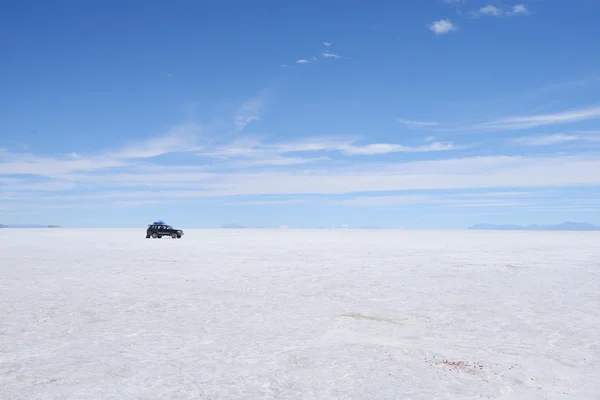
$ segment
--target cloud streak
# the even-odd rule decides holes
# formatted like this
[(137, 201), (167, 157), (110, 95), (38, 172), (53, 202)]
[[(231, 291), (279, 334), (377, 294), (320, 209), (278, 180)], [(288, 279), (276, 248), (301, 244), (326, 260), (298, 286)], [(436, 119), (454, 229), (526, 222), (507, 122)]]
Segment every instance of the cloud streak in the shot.
[(590, 107), (549, 114), (510, 117), (490, 122), (475, 125), (466, 129), (470, 130), (493, 131), (504, 131), (521, 130), (546, 126), (565, 124), (596, 119), (600, 118), (600, 105)]
[(600, 142), (600, 134), (596, 135), (574, 134), (567, 134), (557, 133), (557, 134), (526, 136), (513, 139), (510, 140), (511, 142), (527, 146), (546, 146), (580, 141), (581, 142)]
[[(463, 145), (459, 146), (452, 143), (430, 142), (425, 145), (411, 146), (389, 143), (373, 143), (361, 145), (350, 139), (320, 138), (312, 138), (301, 141), (273, 143), (264, 143), (258, 139), (238, 139), (229, 145), (197, 153), (205, 157), (219, 158), (227, 160), (243, 160), (244, 165), (290, 165), (329, 160), (328, 153), (337, 152), (347, 156), (370, 156), (399, 153), (437, 152), (463, 149), (469, 146)], [(298, 153), (313, 153), (307, 156), (299, 156)], [(315, 153), (325, 153), (325, 155), (315, 155)]]
[(406, 119), (398, 118), (397, 117), (396, 121), (407, 126), (412, 127), (424, 128), (425, 127), (434, 127), (438, 125), (438, 122), (430, 121), (418, 121)]

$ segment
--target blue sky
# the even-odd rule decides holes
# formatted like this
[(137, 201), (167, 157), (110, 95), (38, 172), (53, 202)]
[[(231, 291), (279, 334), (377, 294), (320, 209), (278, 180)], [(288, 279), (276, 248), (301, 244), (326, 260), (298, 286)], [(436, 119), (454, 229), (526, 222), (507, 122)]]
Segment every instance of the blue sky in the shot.
[(475, 0), (349, 1), (295, 1), (146, 2), (12, 1), (0, 4), (0, 223), (39, 223), (75, 227), (142, 227), (159, 218), (179, 227), (215, 227), (234, 222), (250, 227), (300, 227), (462, 228), (475, 223), (553, 223), (569, 220), (600, 223), (600, 62), (598, 21), (600, 2), (588, 0), (479, 1)]

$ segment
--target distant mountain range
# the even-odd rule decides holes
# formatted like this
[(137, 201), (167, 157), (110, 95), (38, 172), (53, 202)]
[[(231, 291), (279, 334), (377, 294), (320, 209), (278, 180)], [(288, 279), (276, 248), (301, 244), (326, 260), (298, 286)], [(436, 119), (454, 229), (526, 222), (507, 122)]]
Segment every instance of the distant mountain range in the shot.
[(586, 222), (571, 222), (569, 221), (554, 225), (527, 225), (529, 226), (511, 225), (479, 224), (467, 228), (470, 230), (516, 230), (539, 231), (545, 230), (548, 231), (600, 231), (600, 227)]
[(0, 228), (59, 228), (59, 226), (55, 225), (46, 225), (26, 224), (16, 224), (6, 225), (0, 224)]

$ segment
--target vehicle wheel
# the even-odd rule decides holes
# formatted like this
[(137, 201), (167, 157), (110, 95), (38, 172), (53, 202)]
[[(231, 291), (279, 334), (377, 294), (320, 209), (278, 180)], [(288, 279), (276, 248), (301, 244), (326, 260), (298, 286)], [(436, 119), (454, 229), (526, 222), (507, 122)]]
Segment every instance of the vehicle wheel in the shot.
[(171, 234), (171, 236), (173, 239), (177, 238), (177, 234), (176, 233), (172, 233), (174, 234)]
[(177, 235), (177, 238), (181, 238), (181, 235)]
[(150, 238), (150, 236), (148, 235), (146, 235), (146, 238)]
[(157, 233), (152, 233), (152, 238), (157, 238), (158, 237)]

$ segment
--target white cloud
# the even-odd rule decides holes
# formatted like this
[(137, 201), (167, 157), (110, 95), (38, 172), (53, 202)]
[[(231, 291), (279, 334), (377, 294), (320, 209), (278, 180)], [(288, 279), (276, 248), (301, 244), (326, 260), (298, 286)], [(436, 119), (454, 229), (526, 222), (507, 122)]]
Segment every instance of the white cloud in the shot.
[(326, 47), (330, 47), (332, 44), (332, 42), (326, 42), (328, 41), (324, 42), (323, 41), (323, 45)]
[(438, 123), (432, 121), (428, 122), (422, 121), (418, 121), (405, 119), (397, 118), (396, 121), (405, 125), (413, 127), (433, 127), (438, 125)]
[(591, 120), (600, 118), (600, 105), (587, 108), (572, 110), (550, 114), (511, 117), (486, 123), (476, 125), (467, 129), (474, 130), (494, 131), (503, 130), (518, 130), (561, 124), (565, 124), (587, 120)]
[(325, 137), (309, 137), (301, 140), (263, 144), (259, 144), (266, 149), (279, 153), (310, 152), (327, 151), (345, 148), (347, 146), (352, 144), (354, 140), (347, 138)]
[(487, 5), (487, 6), (480, 8), (478, 12), (479, 15), (496, 16), (501, 16), (504, 12), (492, 5)]
[(437, 35), (441, 35), (449, 33), (458, 29), (456, 27), (451, 20), (447, 19), (443, 19), (434, 22), (428, 25), (427, 27), (433, 32)]
[(573, 141), (578, 139), (578, 137), (573, 135), (557, 134), (550, 134), (552, 135), (535, 136), (519, 137), (521, 138), (512, 139), (513, 142), (525, 145), (535, 146), (544, 145), (549, 145), (563, 143)]
[(240, 205), (276, 205), (297, 204), (304, 203), (307, 201), (304, 199), (282, 199), (278, 200), (267, 200), (245, 201), (237, 201), (224, 203), (226, 204), (239, 206)]
[(451, 143), (443, 143), (435, 142), (420, 146), (409, 146), (387, 143), (375, 143), (363, 145), (357, 145), (354, 140), (329, 138), (310, 138), (302, 141), (273, 143), (264, 143), (259, 140), (246, 138), (237, 140), (229, 145), (202, 152), (200, 155), (231, 160), (244, 159), (243, 165), (292, 165), (327, 160), (327, 157), (317, 157), (313, 156), (307, 157), (287, 156), (291, 153), (310, 152), (328, 152), (337, 151), (349, 156), (368, 155), (376, 155), (407, 152), (422, 152), (455, 150), (465, 148), (464, 146), (457, 146)]
[(264, 95), (261, 93), (253, 98), (244, 102), (238, 109), (234, 118), (236, 127), (236, 132), (242, 132), (249, 123), (260, 120), (260, 116), (264, 103)]
[(278, 155), (272, 155), (274, 156), (261, 157), (257, 157), (252, 159), (239, 161), (238, 160), (237, 165), (242, 166), (288, 166), (312, 163), (319, 161), (325, 161), (330, 159), (327, 157), (285, 157)]
[(512, 142), (524, 145), (531, 146), (541, 146), (558, 144), (577, 141), (588, 142), (600, 142), (600, 135), (589, 135), (567, 134), (548, 134), (550, 135), (527, 136), (511, 139)]
[(496, 17), (513, 16), (524, 16), (530, 14), (529, 10), (523, 4), (515, 5), (508, 9), (506, 8), (500, 8), (495, 6), (491, 4), (489, 4), (479, 9), (471, 12), (471, 16), (476, 18), (488, 16)]
[(349, 145), (340, 149), (345, 153), (351, 155), (371, 155), (395, 153), (406, 152), (420, 152), (443, 151), (462, 149), (466, 147), (460, 146), (456, 146), (450, 143), (433, 143), (423, 146), (405, 146), (397, 144), (372, 144), (361, 146), (353, 146)]
[(338, 55), (333, 53), (325, 52), (324, 54), (323, 52), (323, 57), (328, 58), (335, 58), (337, 59), (342, 58)]
[(304, 59), (300, 59), (296, 61), (296, 63), (301, 64), (306, 64), (310, 62), (309, 60)]
[(435, 138), (434, 136), (428, 136), (424, 138), (425, 143), (426, 142), (430, 142), (436, 139)]
[(513, 15), (529, 15), (530, 13), (526, 6), (522, 4), (518, 4), (520, 5), (515, 5), (512, 10), (506, 14)]

